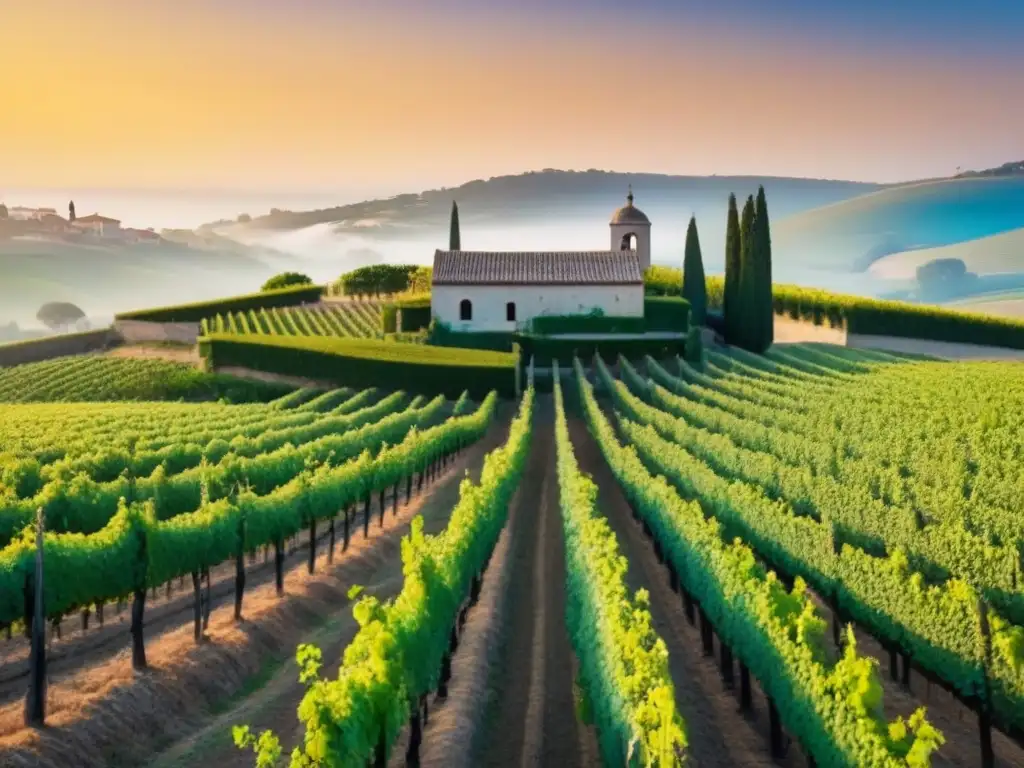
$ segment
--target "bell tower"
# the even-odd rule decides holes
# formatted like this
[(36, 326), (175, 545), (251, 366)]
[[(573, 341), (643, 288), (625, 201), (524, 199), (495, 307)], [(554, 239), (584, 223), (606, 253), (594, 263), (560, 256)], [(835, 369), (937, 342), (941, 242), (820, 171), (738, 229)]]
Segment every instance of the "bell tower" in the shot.
[(610, 250), (636, 250), (641, 270), (645, 270), (651, 266), (650, 231), (651, 223), (647, 216), (638, 208), (634, 207), (634, 196), (630, 185), (626, 200), (626, 205), (618, 209), (612, 216), (609, 224), (610, 228)]

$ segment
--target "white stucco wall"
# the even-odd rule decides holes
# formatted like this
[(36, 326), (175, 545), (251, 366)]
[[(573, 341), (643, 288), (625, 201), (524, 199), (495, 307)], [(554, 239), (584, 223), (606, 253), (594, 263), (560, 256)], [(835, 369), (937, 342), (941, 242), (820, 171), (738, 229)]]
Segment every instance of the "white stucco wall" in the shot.
[[(455, 331), (512, 331), (530, 318), (543, 314), (556, 315), (585, 314), (597, 306), (608, 316), (643, 316), (643, 289), (641, 285), (619, 286), (436, 286), (432, 287), (432, 314), (439, 321), (448, 324)], [(472, 320), (468, 322), (460, 321), (460, 301), (468, 298), (472, 303)], [(516, 324), (506, 321), (506, 302), (516, 303)]]

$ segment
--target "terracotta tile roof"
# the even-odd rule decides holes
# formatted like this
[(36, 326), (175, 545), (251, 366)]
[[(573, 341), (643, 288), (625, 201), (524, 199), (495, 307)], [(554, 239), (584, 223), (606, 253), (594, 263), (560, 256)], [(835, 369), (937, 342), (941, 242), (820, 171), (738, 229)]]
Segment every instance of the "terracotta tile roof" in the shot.
[(95, 214), (76, 218), (75, 223), (114, 223), (119, 224), (120, 220), (110, 218)]
[(435, 250), (432, 283), (438, 285), (466, 284), (471, 285), (557, 285), (642, 284), (642, 275), (636, 250), (569, 252), (487, 252)]

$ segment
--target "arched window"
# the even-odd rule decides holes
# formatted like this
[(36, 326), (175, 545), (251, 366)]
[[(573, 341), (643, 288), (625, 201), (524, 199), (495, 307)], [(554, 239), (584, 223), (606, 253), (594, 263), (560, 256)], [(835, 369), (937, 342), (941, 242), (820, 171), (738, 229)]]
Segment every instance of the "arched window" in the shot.
[(463, 299), (460, 303), (459, 307), (460, 317), (460, 321), (468, 321), (472, 320), (472, 302), (468, 299)]
[(622, 237), (620, 249), (623, 250), (636, 250), (637, 244), (637, 239), (635, 233), (627, 233)]
[(509, 322), (516, 322), (516, 306), (514, 302), (507, 302), (506, 307), (506, 320)]

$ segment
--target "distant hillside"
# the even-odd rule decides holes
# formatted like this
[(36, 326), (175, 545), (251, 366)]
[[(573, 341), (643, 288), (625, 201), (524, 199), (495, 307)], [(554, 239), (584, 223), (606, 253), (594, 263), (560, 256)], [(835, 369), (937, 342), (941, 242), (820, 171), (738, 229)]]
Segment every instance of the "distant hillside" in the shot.
[(768, 177), (702, 177), (620, 173), (593, 170), (582, 172), (550, 170), (471, 181), (456, 188), (431, 190), (320, 210), (295, 212), (276, 210), (245, 223), (233, 223), (228, 230), (284, 230), (305, 228), (320, 224), (333, 224), (336, 231), (378, 237), (406, 237), (410, 227), (435, 228), (446, 223), (452, 200), (457, 200), (464, 223), (497, 223), (513, 225), (531, 221), (552, 221), (559, 218), (606, 217), (623, 203), (628, 184), (633, 184), (638, 206), (648, 213), (687, 217), (692, 210), (716, 202), (723, 208), (730, 192), (746, 195), (763, 183), (777, 217), (884, 188), (880, 185), (845, 181)]
[(1024, 175), (1024, 160), (1006, 163), (998, 167), (977, 171), (968, 171), (957, 175), (956, 178), (996, 177), (1017, 176)]
[(172, 242), (157, 246), (89, 245), (16, 238), (0, 239), (0, 325), (14, 321), (22, 326), (37, 325), (35, 315), (41, 305), (51, 301), (67, 301), (76, 304), (90, 317), (111, 316), (116, 312), (140, 307), (207, 299), (227, 294), (253, 291), (276, 270), (260, 256), (260, 252), (229, 241), (220, 247), (199, 248)]
[(791, 216), (783, 221), (775, 219), (772, 232), (775, 251), (793, 265), (840, 272), (864, 272), (874, 263), (892, 254), (924, 248), (933, 248), (975, 240), (1024, 227), (1024, 175), (1011, 176), (983, 176), (933, 181), (885, 189)]
[(981, 275), (993, 275), (1011, 273), (1024, 273), (1024, 227), (991, 236), (933, 248), (925, 248), (901, 252), (884, 257), (873, 263), (870, 270), (881, 277), (892, 279), (909, 279), (913, 277), (917, 268), (931, 261), (939, 259), (957, 259), (964, 263), (968, 271)]

